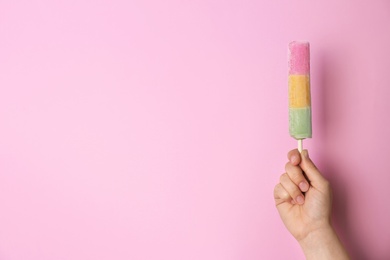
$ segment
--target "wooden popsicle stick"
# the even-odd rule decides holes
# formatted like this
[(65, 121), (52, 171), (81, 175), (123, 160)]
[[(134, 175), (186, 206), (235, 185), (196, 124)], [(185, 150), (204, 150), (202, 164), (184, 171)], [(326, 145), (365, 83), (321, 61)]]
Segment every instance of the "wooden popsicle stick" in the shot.
[(303, 149), (303, 139), (299, 139), (298, 142), (298, 151), (301, 153)]

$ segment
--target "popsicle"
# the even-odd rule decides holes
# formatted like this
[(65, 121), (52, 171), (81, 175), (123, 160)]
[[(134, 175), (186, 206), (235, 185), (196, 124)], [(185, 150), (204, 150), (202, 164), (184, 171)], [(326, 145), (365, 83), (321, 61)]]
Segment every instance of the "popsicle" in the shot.
[(288, 53), (288, 77), (289, 99), (289, 134), (298, 141), (298, 150), (302, 152), (302, 140), (308, 138), (312, 138), (311, 108), (310, 83), (310, 46), (308, 42), (300, 42), (294, 41), (289, 44)]

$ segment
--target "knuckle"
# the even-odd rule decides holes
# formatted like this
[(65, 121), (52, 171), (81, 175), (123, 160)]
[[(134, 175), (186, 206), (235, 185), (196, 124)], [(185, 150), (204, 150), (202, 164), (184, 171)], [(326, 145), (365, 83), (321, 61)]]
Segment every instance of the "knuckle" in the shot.
[(294, 185), (290, 187), (288, 191), (290, 193), (291, 197), (295, 198), (297, 196), (301, 194), (301, 192), (297, 186)]
[(278, 185), (275, 185), (274, 190), (274, 194), (275, 196), (278, 192), (278, 191), (280, 184), (276, 184)]
[(302, 194), (300, 190), (299, 189), (295, 189), (293, 193), (293, 198), (295, 198)]
[(284, 200), (288, 200), (290, 197), (289, 193), (285, 190), (281, 184), (280, 183), (276, 185), (274, 189), (274, 197), (277, 198)]
[(275, 187), (274, 190), (274, 198), (277, 199), (286, 200), (291, 196), (288, 193), (279, 182)]
[(287, 162), (285, 165), (285, 171), (287, 172), (290, 168), (291, 164), (290, 166), (290, 162)]
[(296, 184), (299, 185), (303, 180), (304, 182), (304, 176), (302, 174), (298, 173), (297, 173), (292, 176), (291, 177), (292, 181)]
[(281, 199), (286, 200), (290, 199), (290, 195), (285, 191), (283, 191), (280, 195)]
[(293, 198), (294, 198), (302, 193), (301, 192), (297, 185), (293, 182), (287, 174), (283, 174), (281, 177), (280, 184), (281, 189), (277, 192), (280, 192), (279, 197), (282, 197), (282, 195), (284, 199)]
[(302, 171), (297, 167), (295, 167), (288, 172), (290, 178), (294, 183), (298, 185), (300, 182), (304, 181), (304, 178), (305, 180), (303, 173), (302, 175)]
[(284, 173), (280, 176), (279, 180), (281, 183), (285, 180), (286, 176), (286, 173)]

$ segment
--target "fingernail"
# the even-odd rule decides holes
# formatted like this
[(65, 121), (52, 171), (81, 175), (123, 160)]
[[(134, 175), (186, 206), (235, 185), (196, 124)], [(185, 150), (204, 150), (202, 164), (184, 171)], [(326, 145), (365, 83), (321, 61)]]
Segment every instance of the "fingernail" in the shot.
[(296, 156), (292, 156), (291, 158), (291, 162), (294, 163), (298, 162), (297, 161), (297, 157)]
[(300, 195), (296, 197), (296, 202), (299, 204), (303, 204), (304, 203), (304, 199), (302, 195)]
[(309, 158), (308, 150), (304, 150), (302, 153), (305, 158)]
[(300, 188), (302, 192), (306, 192), (307, 191), (309, 187), (307, 183), (305, 182), (301, 182), (299, 185)]

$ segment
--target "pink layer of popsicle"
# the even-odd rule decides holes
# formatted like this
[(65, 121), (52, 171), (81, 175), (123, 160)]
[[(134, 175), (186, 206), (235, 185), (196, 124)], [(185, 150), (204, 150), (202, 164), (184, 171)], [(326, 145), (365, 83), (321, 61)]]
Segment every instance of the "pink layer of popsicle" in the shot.
[(294, 41), (289, 44), (289, 74), (298, 75), (309, 75), (310, 71), (310, 46), (308, 42), (298, 42)]

